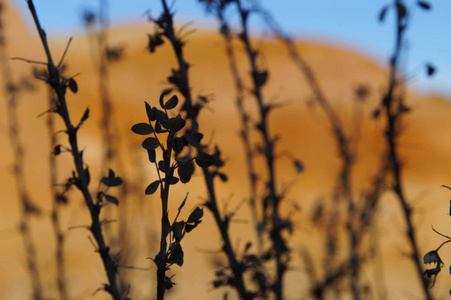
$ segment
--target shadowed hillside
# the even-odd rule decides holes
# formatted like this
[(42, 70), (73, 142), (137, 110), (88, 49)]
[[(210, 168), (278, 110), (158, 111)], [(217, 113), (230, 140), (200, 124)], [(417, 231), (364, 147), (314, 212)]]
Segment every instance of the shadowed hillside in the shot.
[[(293, 268), (287, 273), (287, 299), (297, 299), (296, 295), (306, 295), (306, 285), (288, 283), (306, 280), (299, 254), (303, 248), (321, 252), (323, 245), (317, 241), (319, 234), (310, 221), (315, 204), (331, 195), (340, 165), (330, 127), (326, 117), (315, 101), (307, 83), (291, 60), (282, 44), (267, 38), (257, 42), (269, 72), (269, 80), (264, 89), (268, 101), (282, 106), (270, 113), (273, 133), (281, 138), (275, 149), (279, 154), (288, 151), (303, 163), (305, 170), (297, 175), (291, 161), (282, 156), (277, 161), (277, 173), (287, 191), (287, 199), (296, 204), (283, 206), (284, 211), (294, 211), (295, 205), (300, 207), (294, 218), (299, 229), (288, 242), (292, 247)], [(318, 42), (300, 41), (295, 45), (316, 75), (321, 86), (342, 119), (347, 132), (357, 137), (357, 161), (353, 178), (358, 188), (368, 188), (384, 148), (383, 120), (371, 117), (379, 102), (388, 76), (384, 68), (370, 58), (351, 49)], [(408, 196), (413, 201), (418, 238), (423, 254), (438, 245), (441, 239), (430, 231), (430, 225), (446, 233), (448, 217), (445, 213), (449, 194), (439, 186), (449, 183), (451, 139), (447, 133), (451, 125), (451, 101), (432, 95), (416, 96), (414, 85), (406, 98), (412, 109), (406, 120), (400, 143)], [(109, 86), (114, 107), (113, 121), (121, 140), (119, 152), (125, 162), (126, 174), (117, 174), (143, 189), (156, 178), (155, 170), (148, 164), (146, 152), (140, 147), (142, 139), (131, 133), (130, 127), (146, 119), (144, 101), (156, 106), (161, 90), (168, 87), (165, 80), (175, 66), (174, 54), (163, 46), (151, 55), (147, 49), (147, 34), (152, 30), (149, 24), (137, 24), (112, 29), (109, 35), (111, 44), (124, 46), (124, 58), (111, 64)], [(235, 208), (247, 195), (245, 163), (239, 132), (239, 118), (235, 105), (235, 92), (222, 37), (216, 33), (200, 28), (187, 37), (186, 57), (190, 65), (192, 93), (210, 95), (211, 101), (200, 115), (199, 126), (210, 145), (219, 145), (226, 162), (224, 170), (230, 180), (218, 185), (220, 200)], [(22, 61), (10, 61), (15, 77), (28, 76), (35, 87), (34, 91), (20, 93), (20, 134), (25, 146), (27, 182), (33, 199), (45, 212), (33, 222), (33, 228), (44, 285), (52, 287), (53, 261), (52, 251), (54, 242), (50, 232), (49, 214), (51, 205), (48, 176), (48, 138), (44, 116), (37, 117), (47, 109), (47, 88), (43, 82), (31, 78), (33, 66)], [(6, 133), (5, 102), (0, 101), (0, 129), (2, 140), (0, 151), (1, 178), (0, 183), (0, 269), (0, 299), (25, 299), (29, 293), (24, 264), (24, 254), (18, 232), (18, 208), (11, 167), (12, 153)], [(102, 147), (99, 129), (101, 107), (97, 87), (98, 76), (93, 66), (89, 36), (74, 36), (65, 59), (67, 76), (75, 76), (79, 89), (77, 94), (68, 94), (69, 107), (74, 118), (80, 118), (87, 106), (90, 110), (90, 117), (80, 132), (80, 144), (93, 179), (105, 175), (107, 170), (100, 170)], [(211, 287), (215, 263), (222, 263), (219, 251), (221, 241), (211, 216), (207, 213), (198, 229), (185, 239), (185, 263), (183, 268), (174, 268), (176, 287), (167, 297), (173, 299), (220, 299), (222, 292)], [(382, 199), (375, 233), (381, 238), (379, 245), (382, 254), (384, 281), (391, 299), (411, 299), (420, 292), (411, 264), (403, 254), (405, 246), (400, 208), (389, 192)], [(156, 255), (152, 244), (158, 243), (157, 231), (159, 207), (158, 196), (145, 196), (142, 189), (142, 197), (134, 196), (127, 200), (133, 229), (134, 265), (151, 270), (123, 270), (139, 283), (133, 285), (131, 294), (146, 295), (156, 287), (149, 286), (149, 278), (154, 278), (154, 266), (147, 258)], [(103, 293), (90, 296), (105, 280), (103, 270), (84, 229), (68, 229), (66, 249), (69, 290), (74, 299), (108, 299)], [(6, 19), (8, 52), (11, 57), (20, 57), (35, 61), (44, 61), (44, 55), (34, 30), (24, 26), (22, 19), (10, 9)], [(174, 214), (188, 190), (188, 212), (207, 198), (201, 175), (196, 173), (190, 183), (176, 186), (171, 196), (178, 201), (171, 203), (170, 213)], [(64, 228), (88, 224), (87, 214), (82, 208), (84, 204), (77, 192), (72, 192), (63, 213)], [(253, 234), (247, 205), (243, 205), (232, 224), (233, 244), (242, 243)], [(55, 58), (61, 57), (69, 37), (49, 38)], [(62, 155), (58, 158), (61, 181), (70, 175), (72, 169), (68, 155)], [(438, 279), (433, 291), (437, 296), (447, 295), (449, 287), (446, 276)], [(355, 90), (364, 86), (369, 96), (358, 101)], [(238, 62), (247, 67), (243, 51), (238, 50)], [(373, 262), (363, 276), (370, 276), (378, 262)], [(246, 107), (254, 111), (253, 102), (247, 101)], [(60, 133), (60, 143), (64, 144), (66, 138)], [(57, 120), (58, 129), (62, 129), (62, 123)], [(242, 76), (249, 72), (242, 67)]]

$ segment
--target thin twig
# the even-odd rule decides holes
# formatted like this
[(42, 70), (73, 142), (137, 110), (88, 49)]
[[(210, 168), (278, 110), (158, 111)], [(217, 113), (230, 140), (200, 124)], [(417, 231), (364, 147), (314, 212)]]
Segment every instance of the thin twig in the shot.
[[(57, 267), (56, 278), (57, 287), (60, 299), (65, 300), (69, 299), (67, 288), (64, 248), (65, 237), (64, 232), (61, 227), (61, 218), (60, 213), (61, 203), (58, 196), (56, 188), (58, 175), (57, 172), (57, 167), (56, 158), (54, 153), (50, 153), (49, 157), (50, 177), (50, 186), (52, 197), (52, 208), (51, 217), (54, 234), (56, 242), (55, 256), (56, 266)], [(47, 123), (47, 127), (49, 135), (49, 139), (50, 149), (54, 149), (57, 143), (54, 121), (54, 114), (48, 114)], [(56, 101), (53, 97), (51, 88), (49, 87), (48, 95), (50, 107), (55, 107)]]
[(68, 42), (61, 58), (59, 64), (58, 62), (57, 68), (59, 69), (63, 62), (69, 48), (72, 40), (72, 38), (71, 36)]

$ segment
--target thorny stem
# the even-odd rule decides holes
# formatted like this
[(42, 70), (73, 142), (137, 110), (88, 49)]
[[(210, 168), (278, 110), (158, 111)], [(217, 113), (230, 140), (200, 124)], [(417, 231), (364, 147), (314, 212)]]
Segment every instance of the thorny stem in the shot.
[(37, 263), (37, 256), (35, 243), (34, 243), (30, 226), (30, 218), (38, 212), (37, 208), (33, 205), (30, 198), (25, 180), (24, 167), (24, 147), (20, 139), (17, 107), (18, 103), (18, 88), (13, 81), (6, 48), (6, 40), (3, 19), (5, 7), (5, 3), (0, 0), (0, 49), (1, 71), (3, 80), (4, 98), (6, 102), (8, 130), (9, 137), (13, 150), (13, 161), (14, 177), (17, 191), (20, 201), (20, 230), (24, 244), (26, 257), (28, 274), (31, 281), (34, 300), (38, 300), (42, 299), (42, 286)]
[(168, 216), (168, 208), (169, 194), (170, 182), (173, 176), (173, 169), (171, 166), (171, 162), (172, 144), (167, 142), (167, 149), (163, 149), (163, 158), (167, 171), (165, 174), (165, 179), (161, 181), (161, 185), (160, 196), (162, 203), (161, 233), (160, 242), (160, 250), (155, 260), (157, 267), (157, 300), (163, 300), (166, 288), (165, 283), (167, 267), (167, 237), (170, 231), (170, 224)]
[(398, 98), (395, 94), (395, 90), (401, 84), (400, 61), (404, 33), (407, 26), (408, 16), (404, 5), (401, 0), (395, 0), (394, 3), (396, 11), (396, 34), (395, 47), (390, 66), (390, 73), (387, 91), (383, 98), (383, 107), (387, 122), (386, 135), (386, 141), (388, 145), (388, 151), (387, 155), (391, 165), (391, 172), (393, 176), (394, 182), (392, 189), (396, 194), (403, 211), (407, 230), (407, 235), (412, 251), (412, 258), (416, 267), (418, 276), (421, 282), (426, 299), (433, 299), (428, 288), (427, 282), (423, 277), (423, 271), (414, 228), (412, 220), (412, 210), (407, 201), (402, 183), (402, 165), (399, 157), (398, 142), (404, 105), (402, 97)]
[(250, 194), (249, 198), (249, 202), (253, 224), (257, 234), (257, 247), (259, 255), (261, 256), (263, 250), (262, 231), (259, 225), (259, 218), (256, 204), (257, 190), (257, 177), (253, 160), (254, 154), (252, 150), (250, 135), (250, 118), (244, 107), (244, 88), (241, 77), (238, 71), (237, 59), (233, 48), (232, 37), (229, 31), (228, 26), (223, 16), (221, 9), (218, 9), (217, 14), (219, 20), (221, 24), (222, 32), (225, 41), (226, 51), (228, 57), (230, 69), (234, 80), (236, 93), (236, 104), (240, 116), (241, 124), (240, 135), (245, 153), (249, 182), (249, 190)]
[(253, 49), (251, 45), (248, 30), (248, 20), (249, 12), (242, 7), (240, 0), (234, 0), (240, 13), (242, 30), (240, 37), (245, 47), (249, 59), (254, 86), (253, 93), (258, 105), (260, 116), (260, 120), (257, 126), (261, 134), (264, 141), (264, 154), (268, 171), (268, 177), (267, 186), (269, 194), (270, 205), (272, 205), (271, 218), (272, 227), (270, 234), (273, 245), (273, 250), (275, 251), (276, 267), (276, 278), (273, 286), (273, 290), (278, 300), (283, 299), (283, 277), (287, 267), (288, 256), (287, 249), (284, 249), (285, 242), (281, 234), (284, 227), (284, 221), (280, 216), (279, 211), (280, 197), (276, 189), (276, 180), (274, 162), (274, 139), (272, 139), (269, 132), (268, 115), (271, 108), (264, 104), (261, 88), (263, 84), (260, 82), (258, 76), (262, 74), (257, 66), (256, 60), (258, 52)]
[(182, 80), (179, 86), (179, 90), (185, 99), (185, 103), (183, 105), (182, 110), (187, 111), (188, 115), (187, 117), (191, 119), (196, 119), (198, 111), (193, 109), (193, 99), (191, 94), (188, 74), (189, 64), (185, 60), (183, 54), (183, 43), (177, 36), (174, 30), (174, 26), (172, 16), (170, 11), (165, 0), (162, 0), (164, 10), (164, 14), (166, 15), (165, 19), (167, 22), (165, 29), (166, 33), (166, 36), (170, 41), (176, 56), (179, 67), (179, 71), (181, 75), (180, 79)]
[[(60, 203), (58, 199), (57, 192), (55, 187), (57, 183), (57, 167), (56, 158), (54, 154), (51, 152), (49, 158), (51, 191), (53, 200), (52, 207), (51, 217), (56, 244), (56, 251), (55, 255), (57, 268), (56, 279), (58, 292), (61, 300), (65, 300), (69, 299), (66, 284), (66, 274), (64, 258), (64, 243), (65, 239), (64, 232), (61, 227), (60, 212)], [(57, 139), (55, 134), (54, 115), (49, 113), (47, 117), (47, 127), (49, 135), (49, 139), (50, 149), (53, 149), (57, 143)], [(52, 95), (52, 91), (49, 87), (49, 107), (54, 107), (56, 103)]]
[[(387, 171), (387, 164), (384, 158), (381, 163), (381, 167), (374, 177), (373, 187), (365, 196), (366, 200), (360, 211), (360, 219), (355, 218), (356, 209), (351, 188), (351, 172), (355, 158), (348, 139), (345, 134), (341, 121), (325, 95), (311, 68), (297, 50), (293, 40), (287, 35), (282, 30), (268, 12), (262, 10), (261, 12), (266, 22), (279, 39), (284, 43), (292, 60), (304, 76), (313, 94), (327, 116), (331, 124), (342, 161), (342, 169), (340, 173), (340, 184), (343, 195), (348, 202), (347, 227), (349, 231), (350, 245), (350, 263), (358, 266), (351, 269), (351, 277), (350, 284), (354, 299), (360, 299), (359, 282), (359, 271), (358, 262), (361, 260), (359, 250), (360, 242), (365, 232), (370, 228), (384, 182)], [(360, 225), (356, 222), (360, 220)], [(322, 286), (327, 287), (324, 283)], [(330, 280), (326, 278), (326, 282)], [(337, 277), (333, 274), (332, 277)]]
[[(214, 178), (214, 173), (207, 168), (202, 168), (203, 173), (209, 195), (209, 199), (206, 206), (213, 214), (217, 225), (220, 231), (222, 239), (224, 243), (223, 248), (234, 276), (233, 280), (231, 284), (237, 289), (241, 299), (252, 299), (251, 295), (247, 290), (244, 283), (243, 275), (244, 269), (241, 263), (239, 263), (234, 252), (228, 231), (228, 221), (222, 218), (218, 210), (216, 195), (213, 182)], [(180, 82), (177, 86), (179, 90), (185, 99), (182, 109), (187, 112), (187, 118), (191, 120), (192, 124), (197, 123), (197, 118), (200, 108), (197, 104), (193, 104), (192, 96), (189, 84), (188, 70), (189, 66), (184, 58), (183, 51), (183, 42), (176, 35), (174, 29), (172, 15), (167, 5), (165, 0), (162, 1), (164, 12), (162, 17), (165, 21), (164, 29), (164, 35), (169, 39), (176, 56), (179, 68), (179, 76)]]
[(65, 125), (73, 158), (77, 178), (75, 178), (77, 187), (83, 195), (86, 204), (89, 210), (92, 222), (89, 228), (98, 246), (97, 250), (101, 257), (108, 279), (108, 284), (105, 284), (104, 289), (116, 300), (121, 299), (116, 280), (117, 265), (110, 255), (110, 249), (106, 244), (103, 237), (101, 224), (99, 220), (101, 205), (97, 203), (95, 204), (88, 189), (88, 181), (85, 172), (82, 154), (79, 150), (77, 136), (78, 126), (75, 128), (70, 119), (65, 96), (67, 87), (65, 81), (61, 76), (58, 69), (54, 64), (48, 44), (45, 31), (42, 29), (32, 0), (27, 0), (28, 6), (31, 13), (41, 41), (45, 51), (48, 63), (48, 77), (47, 82), (54, 90), (58, 99), (57, 108), (57, 112), (63, 120)]
[(203, 168), (204, 177), (209, 195), (209, 199), (207, 207), (210, 209), (213, 214), (221, 234), (224, 244), (222, 248), (226, 254), (228, 259), (229, 265), (234, 275), (234, 281), (233, 283), (239, 294), (242, 300), (250, 300), (254, 298), (247, 290), (245, 285), (243, 276), (245, 269), (243, 265), (237, 260), (236, 255), (232, 247), (232, 245), (228, 231), (229, 227), (229, 219), (221, 217), (219, 210), (217, 206), (217, 201), (215, 192), (214, 183), (213, 177), (207, 168)]
[[(125, 168), (121, 157), (117, 155), (117, 151), (115, 150), (120, 143), (120, 136), (113, 120), (114, 110), (109, 85), (110, 71), (109, 73), (108, 50), (108, 32), (109, 28), (108, 11), (108, 0), (99, 0), (98, 18), (99, 22), (99, 27), (96, 36), (98, 56), (93, 53), (94, 63), (98, 57), (98, 87), (100, 95), (102, 107), (100, 126), (102, 134), (103, 144), (104, 146), (101, 164), (101, 170), (105, 170), (111, 167), (115, 162), (120, 173), (124, 172)], [(126, 181), (120, 186), (121, 208), (119, 211), (118, 222), (119, 222), (117, 236), (110, 240), (113, 246), (119, 246), (121, 249), (121, 254), (118, 258), (120, 263), (126, 263), (127, 257), (130, 253), (127, 240), (129, 236), (127, 218), (128, 207), (127, 202), (128, 187)], [(119, 278), (120, 289), (123, 293), (127, 293), (128, 284), (124, 275)]]

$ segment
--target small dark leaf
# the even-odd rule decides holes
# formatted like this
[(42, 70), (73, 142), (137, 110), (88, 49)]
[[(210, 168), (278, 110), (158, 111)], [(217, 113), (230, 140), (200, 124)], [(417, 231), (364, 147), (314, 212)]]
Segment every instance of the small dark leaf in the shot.
[(174, 239), (178, 242), (181, 240), (183, 231), (185, 224), (184, 220), (179, 222), (174, 222), (172, 226), (172, 230)]
[(244, 252), (245, 250), (245, 252), (249, 250), (251, 248), (252, 244), (251, 242), (247, 242), (245, 248)]
[(118, 206), (119, 202), (118, 199), (110, 195), (105, 194), (105, 196), (104, 194), (106, 200), (109, 202), (114, 204)]
[(429, 10), (431, 9), (431, 5), (427, 2), (423, 1), (418, 1), (417, 3), (422, 9)]
[(70, 78), (68, 81), (68, 86), (69, 88), (74, 94), (78, 92), (78, 86), (76, 82), (73, 78)]
[(160, 33), (157, 33), (153, 35), (150, 34), (148, 35), (149, 39), (148, 48), (151, 53), (153, 53), (157, 47), (163, 44), (164, 42), (164, 40), (162, 38)]
[(430, 76), (434, 75), (436, 71), (435, 67), (431, 64), (429, 63), (427, 64), (426, 65), (427, 71), (427, 75)]
[(58, 203), (67, 204), (68, 202), (67, 198), (62, 194), (57, 195), (57, 199), (56, 197)]
[(161, 108), (165, 108), (164, 99), (164, 97), (171, 93), (172, 91), (172, 89), (165, 89), (160, 95), (159, 101)]
[(177, 115), (177, 117), (175, 118), (170, 119), (168, 123), (169, 127), (169, 129), (173, 132), (177, 132), (184, 128), (186, 121), (185, 120), (181, 118), (181, 115)]
[(221, 180), (224, 182), (226, 182), (228, 179), (227, 175), (223, 173), (218, 173), (218, 175), (219, 175)]
[(153, 149), (147, 149), (149, 161), (152, 163), (155, 163), (156, 159), (156, 151)]
[(112, 169), (109, 169), (108, 176), (109, 177), (103, 177), (101, 181), (107, 186), (111, 187), (120, 185), (121, 183), (122, 185), (122, 179), (119, 177), (117, 177)]
[(178, 171), (178, 174), (182, 183), (186, 183), (190, 181), (191, 177), (194, 172), (194, 165), (192, 161), (190, 159), (190, 161), (180, 164), (177, 171)]
[(384, 19), (389, 8), (389, 6), (384, 6), (380, 12), (379, 16), (379, 20), (381, 23)]
[(186, 139), (187, 143), (197, 148), (200, 147), (200, 142), (203, 137), (203, 134), (198, 132), (192, 132), (194, 133), (189, 133), (184, 135), (183, 137)]
[(300, 173), (304, 171), (304, 166), (300, 161), (296, 160), (294, 162), (295, 167), (297, 172)]
[(155, 193), (158, 188), (160, 184), (160, 182), (161, 181), (157, 180), (155, 181), (148, 186), (145, 191), (145, 195), (150, 195), (154, 193)]
[(178, 97), (175, 95), (174, 95), (164, 104), (164, 108), (168, 110), (170, 110), (176, 107), (178, 103)]
[(375, 109), (372, 114), (372, 116), (375, 120), (376, 119), (379, 117), (381, 111), (379, 110), (381, 109)]
[(173, 185), (174, 185), (179, 182), (179, 178), (175, 177), (172, 177), (170, 181), (170, 184)]
[(215, 162), (215, 158), (212, 156), (204, 152), (199, 152), (198, 156), (195, 159), (196, 163), (199, 167), (204, 168), (208, 167), (214, 164)]
[(135, 134), (143, 135), (147, 135), (153, 133), (153, 128), (151, 124), (143, 123), (137, 123), (139, 124), (135, 124), (131, 129)]
[(158, 163), (158, 167), (162, 172), (166, 173), (166, 169), (165, 162), (162, 160), (161, 159)]
[(88, 119), (89, 117), (89, 108), (86, 108), (86, 109), (81, 119), (80, 123), (82, 123)]
[(117, 46), (115, 47), (110, 47), (105, 50), (106, 57), (108, 61), (112, 62), (116, 62), (120, 60), (123, 56), (124, 48), (121, 46)]
[(146, 111), (149, 121), (149, 123), (156, 120), (151, 107), (146, 101), (145, 103)]
[(110, 187), (118, 186), (122, 184), (122, 179), (120, 177), (112, 178), (107, 177), (103, 177), (101, 180), (102, 183), (107, 186)]
[(174, 150), (177, 154), (178, 153), (182, 152), (183, 148), (186, 144), (186, 143), (185, 139), (177, 137), (175, 137), (174, 140)]
[(187, 221), (187, 223), (193, 223), (197, 222), (202, 218), (203, 214), (203, 209), (199, 207), (196, 207), (196, 208), (190, 215)]
[(170, 264), (174, 264), (174, 263), (180, 266), (184, 265), (183, 264), (183, 258), (184, 254), (180, 245), (181, 244), (177, 244), (177, 245), (173, 251), (171, 253), (168, 259), (168, 263)]
[(155, 149), (160, 146), (160, 144), (157, 138), (153, 138), (147, 138), (143, 141), (142, 146), (144, 148), (148, 150), (152, 150)]
[(222, 167), (224, 164), (223, 160), (221, 158), (221, 153), (220, 149), (216, 146), (215, 147), (215, 151), (213, 155), (215, 162), (214, 160), (214, 165), (218, 167)]
[(165, 112), (160, 110), (155, 107), (153, 108), (152, 109), (153, 113), (157, 121), (160, 121), (158, 122), (163, 123), (167, 121), (168, 119), (168, 117)]
[(167, 291), (168, 290), (172, 289), (175, 284), (176, 283), (172, 282), (172, 275), (171, 277), (165, 276), (164, 283), (164, 287)]
[(262, 86), (266, 83), (268, 76), (268, 72), (266, 71), (262, 71), (264, 72), (254, 72), (253, 74), (255, 85), (259, 87)]
[(61, 152), (61, 145), (56, 145), (54, 148), (53, 153), (55, 156), (59, 155)]
[(405, 6), (400, 2), (398, 2), (396, 3), (398, 14), (399, 19), (403, 19), (405, 18), (407, 14), (407, 10)]
[(223, 279), (216, 279), (218, 280), (214, 280), (213, 283), (214, 288), (217, 288), (224, 285), (227, 285), (227, 282)]

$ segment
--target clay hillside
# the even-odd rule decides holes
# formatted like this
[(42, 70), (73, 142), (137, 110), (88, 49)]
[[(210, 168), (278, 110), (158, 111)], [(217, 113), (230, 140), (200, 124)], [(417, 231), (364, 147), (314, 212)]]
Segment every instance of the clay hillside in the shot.
[[(287, 274), (287, 295), (308, 295), (308, 282), (300, 254), (305, 248), (311, 253), (321, 276), (322, 260), (314, 254), (323, 251), (322, 235), (310, 222), (313, 210), (318, 202), (330, 205), (340, 163), (330, 124), (321, 107), (317, 105), (303, 75), (289, 57), (283, 44), (267, 37), (254, 42), (264, 55), (259, 64), (269, 69), (268, 83), (264, 87), (265, 101), (278, 106), (270, 115), (271, 134), (279, 137), (276, 149), (281, 154), (277, 164), (280, 188), (286, 190), (287, 204), (283, 207), (284, 213), (293, 213), (297, 230), (290, 240), (294, 267)], [(132, 245), (130, 264), (150, 270), (122, 270), (133, 284), (134, 299), (149, 299), (154, 292), (155, 269), (148, 257), (153, 257), (157, 251), (160, 204), (156, 195), (144, 196), (144, 188), (155, 179), (155, 167), (148, 162), (145, 150), (140, 147), (143, 138), (130, 132), (133, 124), (146, 121), (144, 100), (156, 107), (161, 90), (169, 87), (165, 80), (176, 64), (172, 50), (166, 44), (151, 54), (147, 49), (147, 35), (153, 27), (144, 23), (112, 28), (109, 37), (111, 45), (124, 47), (123, 58), (109, 65), (109, 87), (113, 104), (113, 127), (120, 140), (116, 147), (124, 166), (124, 174), (118, 174), (139, 190), (118, 208), (127, 207)], [(299, 41), (295, 46), (313, 71), (330, 102), (344, 124), (347, 134), (354, 136), (357, 158), (353, 179), (357, 193), (370, 187), (384, 148), (384, 121), (371, 116), (380, 102), (388, 77), (385, 67), (375, 60), (353, 49), (315, 42)], [(445, 233), (449, 223), (448, 208), (449, 191), (439, 187), (443, 184), (451, 184), (451, 136), (451, 102), (447, 99), (432, 95), (417, 96), (414, 85), (406, 94), (411, 111), (405, 119), (400, 143), (407, 195), (414, 208), (414, 219), (421, 251), (425, 253), (439, 245), (442, 239), (431, 231), (431, 225)], [(235, 104), (235, 92), (222, 37), (214, 31), (199, 28), (187, 38), (185, 56), (190, 65), (192, 95), (208, 95), (209, 103), (200, 116), (199, 126), (210, 146), (218, 145), (226, 162), (224, 170), (229, 180), (225, 183), (218, 183), (219, 198), (231, 209), (238, 206), (248, 195), (244, 154), (239, 135), (239, 117)], [(43, 285), (48, 291), (47, 299), (56, 299), (56, 290), (54, 283), (54, 240), (49, 216), (52, 204), (50, 192), (48, 159), (51, 151), (45, 115), (37, 117), (48, 109), (48, 91), (45, 83), (32, 77), (33, 64), (11, 59), (10, 65), (17, 80), (27, 78), (34, 86), (33, 91), (20, 91), (19, 116), (19, 133), (25, 149), (26, 181), (32, 199), (43, 211), (32, 223)], [(27, 299), (30, 291), (22, 239), (19, 233), (19, 206), (12, 166), (13, 155), (8, 136), (8, 120), (4, 101), (0, 101), (0, 271), (0, 299)], [(383, 285), (389, 299), (405, 299), (422, 298), (421, 290), (412, 264), (404, 254), (408, 250), (400, 206), (391, 193), (386, 193), (380, 203), (374, 235), (380, 238), (380, 253), (365, 271), (370, 286)], [(98, 87), (99, 80), (92, 55), (93, 38), (84, 34), (74, 36), (65, 59), (67, 77), (77, 74), (78, 94), (68, 93), (69, 108), (74, 119), (81, 117), (87, 106), (91, 115), (79, 133), (85, 161), (91, 169), (91, 185), (94, 193), (98, 179), (108, 171), (99, 169), (103, 147), (99, 129), (101, 109)], [(88, 215), (78, 190), (69, 193), (69, 204), (62, 209), (69, 293), (72, 299), (107, 299), (104, 293), (93, 294), (106, 280), (102, 266), (84, 228), (68, 229), (89, 223)], [(175, 287), (167, 296), (171, 299), (220, 299), (225, 291), (214, 289), (211, 283), (218, 264), (224, 263), (224, 257), (219, 253), (221, 241), (212, 217), (206, 212), (202, 224), (184, 240), (185, 264), (181, 268), (173, 267)], [(44, 53), (34, 28), (28, 28), (23, 20), (30, 16), (19, 16), (10, 8), (4, 20), (8, 55), (44, 62)], [(195, 174), (191, 183), (176, 186), (170, 208), (172, 215), (188, 191), (186, 218), (191, 209), (203, 203), (207, 197), (201, 174)], [(234, 243), (244, 247), (246, 239), (254, 238), (248, 206), (243, 204), (230, 228)], [(58, 158), (60, 182), (70, 176), (72, 168), (69, 153), (63, 153)], [(60, 58), (70, 36), (49, 37), (53, 55)], [(432, 292), (438, 296), (447, 295), (450, 287), (445, 274), (440, 275)], [(244, 51), (236, 44), (241, 75), (245, 77), (250, 73)], [(290, 157), (298, 158), (305, 168), (300, 174), (296, 172)], [(363, 100), (357, 97), (356, 90), (363, 86), (369, 93)], [(381, 283), (373, 281), (377, 266), (382, 267)], [(245, 105), (251, 112), (256, 110), (250, 95)], [(115, 235), (118, 225), (113, 223), (105, 232)], [(117, 209), (109, 206), (112, 218), (117, 217)], [(60, 132), (58, 141), (64, 145), (66, 137)], [(451, 257), (444, 254), (443, 261), (450, 262)], [(229, 290), (231, 299), (237, 299), (233, 291)], [(58, 119), (56, 126), (61, 130), (63, 125)]]

